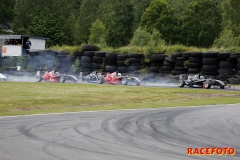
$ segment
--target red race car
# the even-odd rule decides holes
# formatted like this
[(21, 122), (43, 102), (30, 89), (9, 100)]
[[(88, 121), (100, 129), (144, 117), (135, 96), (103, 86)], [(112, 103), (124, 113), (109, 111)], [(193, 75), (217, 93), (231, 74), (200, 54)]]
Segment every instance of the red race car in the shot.
[(134, 77), (122, 76), (121, 73), (113, 72), (114, 73), (103, 75), (99, 75), (97, 80), (98, 84), (106, 83), (109, 84), (117, 84), (128, 85), (126, 84), (135, 85), (143, 85), (144, 83), (136, 77)]
[(44, 75), (40, 74), (43, 72), (37, 71), (37, 82), (45, 81), (46, 82), (59, 82), (64, 83), (66, 81), (70, 81), (74, 83), (77, 83), (78, 81), (78, 80), (75, 76), (71, 75), (61, 74), (58, 72), (53, 71), (47, 72), (46, 71)]

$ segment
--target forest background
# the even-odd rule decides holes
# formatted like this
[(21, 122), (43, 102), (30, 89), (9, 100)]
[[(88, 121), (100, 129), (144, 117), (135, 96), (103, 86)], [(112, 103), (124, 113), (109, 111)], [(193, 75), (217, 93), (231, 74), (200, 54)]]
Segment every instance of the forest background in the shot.
[[(0, 23), (3, 28), (11, 28), (14, 34), (49, 37), (47, 44), (48, 48), (63, 49), (72, 52), (79, 50), (81, 45), (86, 43), (98, 45), (101, 50), (126, 53), (131, 52), (151, 53), (164, 52), (170, 53), (181, 51), (193, 51), (215, 50), (223, 52), (240, 52), (240, 5), (239, 0), (30, 0), (0, 0)], [(1, 29), (0, 34), (8, 34)]]

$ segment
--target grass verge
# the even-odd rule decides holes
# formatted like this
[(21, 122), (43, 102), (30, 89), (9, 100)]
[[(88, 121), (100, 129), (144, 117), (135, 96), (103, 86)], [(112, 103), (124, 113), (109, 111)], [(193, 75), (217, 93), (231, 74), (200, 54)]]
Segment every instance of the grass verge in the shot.
[(130, 86), (105, 85), (93, 84), (51, 83), (42, 83), (10, 82), (0, 82), (0, 116), (26, 115), (33, 114), (53, 113), (85, 111), (102, 110), (131, 109), (167, 107), (182, 106), (230, 104), (239, 103), (240, 92), (219, 90), (193, 89), (148, 87)]

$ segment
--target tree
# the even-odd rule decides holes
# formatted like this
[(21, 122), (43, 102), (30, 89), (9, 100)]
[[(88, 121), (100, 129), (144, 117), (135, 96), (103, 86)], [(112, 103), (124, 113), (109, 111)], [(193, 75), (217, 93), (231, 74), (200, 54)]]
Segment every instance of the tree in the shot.
[(231, 30), (234, 37), (235, 36), (239, 36), (240, 34), (240, 4), (238, 0), (225, 0), (222, 4), (222, 8), (223, 12), (222, 15), (223, 21), (223, 25), (224, 29)]
[(182, 44), (190, 46), (207, 47), (209, 47), (213, 45), (214, 40), (219, 34), (221, 30), (221, 11), (218, 4), (213, 0), (202, 0), (200, 1), (194, 1), (190, 3), (187, 9), (183, 14), (182, 19), (182, 24), (181, 39)]
[(50, 9), (47, 8), (39, 14), (35, 15), (32, 20), (28, 27), (28, 29), (31, 34), (31, 35), (35, 36), (50, 37), (50, 40), (47, 42), (49, 46), (55, 45), (58, 44), (60, 45), (63, 44), (64, 40), (64, 33), (62, 32), (63, 28), (61, 22), (55, 18), (57, 15), (53, 13), (51, 13)]
[(173, 44), (178, 42), (178, 36), (177, 36), (179, 32), (178, 27), (179, 29), (179, 24), (178, 19), (174, 16), (173, 11), (165, 0), (153, 0), (143, 14), (141, 18), (141, 24), (140, 22), (141, 27), (142, 27), (147, 29), (147, 31), (151, 32), (155, 29), (157, 29), (162, 35), (164, 40), (169, 44), (173, 43)]
[(88, 42), (89, 34), (90, 36), (90, 31), (89, 29), (94, 21), (98, 18), (97, 11), (100, 4), (102, 0), (82, 0), (81, 6), (79, 10), (79, 14), (77, 18), (76, 24), (74, 25), (75, 27), (75, 37), (74, 35), (75, 40), (75, 44), (79, 44)]
[(107, 35), (106, 29), (103, 23), (98, 19), (92, 24), (92, 25), (90, 29), (89, 43), (92, 44), (99, 44), (103, 42), (104, 40), (106, 43), (106, 33)]
[[(5, 28), (9, 28), (12, 26), (10, 25), (13, 19), (13, 8), (15, 1), (16, 0), (1, 0), (0, 7), (0, 24)], [(0, 30), (0, 32), (4, 33), (5, 32)]]
[(14, 9), (15, 17), (13, 23), (13, 27), (15, 34), (23, 34), (49, 37), (51, 40), (47, 42), (51, 45), (60, 44), (66, 44), (71, 45), (73, 41), (73, 24), (75, 23), (74, 8), (73, 9), (74, 3), (70, 0), (57, 0), (59, 1), (51, 0), (32, 0), (30, 4), (28, 0), (16, 0)]

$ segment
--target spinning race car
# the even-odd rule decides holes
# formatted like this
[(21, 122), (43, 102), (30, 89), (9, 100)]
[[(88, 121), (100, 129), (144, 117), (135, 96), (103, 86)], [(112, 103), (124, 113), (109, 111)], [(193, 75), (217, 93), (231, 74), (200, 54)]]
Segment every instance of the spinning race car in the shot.
[(0, 80), (7, 81), (10, 79), (7, 75), (0, 73)]
[(209, 78), (205, 79), (202, 75), (201, 77), (200, 74), (195, 74), (197, 75), (188, 75), (186, 81), (185, 78), (187, 76), (183, 75), (180, 75), (178, 83), (178, 87), (184, 87), (185, 85), (189, 87), (198, 88), (203, 88), (201, 87), (208, 89), (212, 87), (212, 86), (222, 88), (220, 89), (224, 89), (226, 85), (223, 81)]
[(78, 81), (78, 79), (74, 76), (73, 75), (61, 74), (58, 72), (53, 71), (47, 72), (46, 71), (44, 75), (40, 74), (43, 72), (37, 71), (37, 82), (43, 82), (41, 81), (50, 82), (58, 82), (65, 83), (65, 81), (70, 81), (74, 83), (77, 83)]
[(103, 75), (107, 74), (103, 72), (102, 73), (100, 72), (94, 71), (89, 74), (85, 76), (84, 77), (81, 71), (80, 74), (79, 79), (81, 82), (96, 83), (98, 82), (98, 77), (102, 75)]
[(100, 84), (104, 83), (111, 84), (116, 84), (129, 85), (127, 84), (132, 85), (144, 85), (144, 83), (136, 77), (134, 77), (122, 76), (121, 73), (113, 72), (114, 73), (104, 75), (100, 75), (99, 74), (97, 83)]

